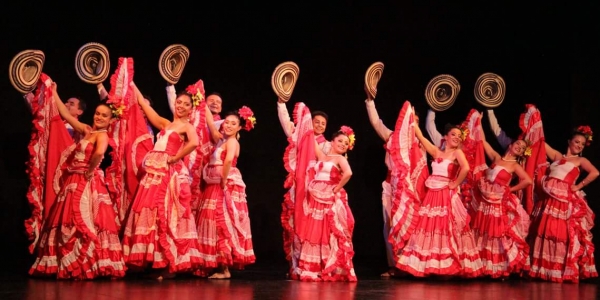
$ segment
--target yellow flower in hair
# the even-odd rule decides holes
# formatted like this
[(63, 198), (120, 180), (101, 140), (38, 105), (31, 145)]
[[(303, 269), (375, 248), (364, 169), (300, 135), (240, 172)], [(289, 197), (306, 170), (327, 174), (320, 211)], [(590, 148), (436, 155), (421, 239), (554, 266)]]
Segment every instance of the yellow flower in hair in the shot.
[(355, 134), (352, 134), (348, 136), (349, 140), (350, 149), (353, 148), (353, 147), (355, 143), (356, 137), (355, 139)]
[(125, 106), (121, 104), (121, 105), (116, 106), (112, 104), (110, 105), (109, 105), (111, 109), (113, 116), (119, 118), (123, 113), (125, 109)]
[(248, 116), (248, 121), (250, 121), (250, 123), (251, 121), (253, 128), (256, 123), (256, 117), (252, 116), (250, 116), (249, 118)]
[(462, 141), (465, 141), (468, 136), (470, 132), (468, 128), (461, 128), (461, 137)]

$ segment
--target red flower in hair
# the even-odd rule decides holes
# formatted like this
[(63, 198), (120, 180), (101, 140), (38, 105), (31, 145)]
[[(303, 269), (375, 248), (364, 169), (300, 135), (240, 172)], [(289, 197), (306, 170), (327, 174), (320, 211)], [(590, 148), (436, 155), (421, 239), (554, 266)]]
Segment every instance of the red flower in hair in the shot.
[(352, 128), (348, 126), (341, 126), (341, 127), (340, 131), (344, 133), (349, 139), (349, 143), (348, 150), (352, 150), (354, 146), (356, 138), (355, 139), (355, 134)]
[(244, 129), (248, 131), (249, 131), (254, 128), (256, 123), (256, 119), (253, 112), (249, 107), (245, 106), (244, 106), (238, 110), (238, 115), (245, 120), (245, 124)]
[(591, 126), (580, 126), (577, 128), (577, 132), (583, 133), (586, 139), (586, 146), (589, 146), (593, 138), (593, 133), (590, 127)]
[(192, 85), (190, 85), (186, 88), (186, 92), (190, 94), (191, 94), (192, 100), (192, 106), (197, 107), (200, 103), (202, 101), (205, 99), (205, 92), (203, 82), (204, 81), (200, 80), (199, 81)]

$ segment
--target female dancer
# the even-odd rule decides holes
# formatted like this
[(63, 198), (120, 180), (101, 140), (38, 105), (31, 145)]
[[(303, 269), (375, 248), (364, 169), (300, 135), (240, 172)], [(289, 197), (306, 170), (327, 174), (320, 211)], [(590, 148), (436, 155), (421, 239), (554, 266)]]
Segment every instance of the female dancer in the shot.
[[(493, 278), (507, 277), (512, 273), (520, 273), (526, 263), (529, 253), (529, 248), (525, 240), (527, 236), (529, 225), (529, 218), (522, 206), (519, 199), (514, 193), (532, 184), (532, 180), (520, 164), (527, 146), (526, 141), (518, 139), (512, 142), (508, 147), (504, 155), (498, 154), (485, 139), (484, 133), (479, 122), (478, 130), (481, 141), (478, 145), (479, 150), (483, 149), (492, 163), (491, 168), (476, 170), (473, 175), (475, 182), (472, 201), (470, 203), (471, 226), (483, 265), (483, 275), (487, 275)], [(519, 183), (511, 187), (510, 184), (514, 173), (519, 177)]]
[(417, 216), (417, 223), (411, 235), (398, 258), (397, 268), (418, 277), (423, 277), (431, 275), (457, 275), (465, 277), (476, 277), (482, 273), (482, 264), (469, 225), (468, 215), (460, 197), (458, 189), (460, 184), (465, 178), (470, 169), (465, 155), (459, 147), (465, 135), (459, 127), (446, 125), (445, 136), (446, 145), (443, 151), (424, 137), (416, 122), (415, 125), (415, 134), (426, 150), (434, 159), (432, 163), (432, 173), (425, 182), (428, 189)]
[(64, 172), (60, 181), (60, 191), (55, 202), (49, 209), (48, 217), (44, 224), (38, 247), (37, 258), (29, 272), (33, 276), (55, 276), (59, 279), (92, 279), (98, 277), (124, 277), (126, 268), (118, 235), (120, 227), (114, 205), (111, 200), (104, 181), (104, 174), (98, 167), (108, 146), (107, 130), (112, 117), (111, 108), (105, 104), (98, 105), (95, 110), (92, 127), (85, 125), (69, 114), (68, 109), (60, 99), (56, 91), (56, 84), (52, 82), (52, 92), (55, 104), (61, 117), (69, 123), (83, 138), (64, 152), (58, 167)]
[[(548, 174), (541, 178), (541, 183), (543, 190), (535, 204), (528, 241), (531, 248), (531, 267), (527, 275), (532, 278), (536, 278), (556, 282), (577, 282), (581, 279), (586, 279), (598, 276), (594, 260), (594, 247), (590, 230), (593, 226), (594, 214), (589, 207), (581, 189), (588, 185), (598, 177), (599, 171), (589, 160), (581, 156), (583, 149), (591, 142), (593, 133), (588, 126), (580, 126), (573, 131), (568, 142), (566, 153), (562, 154), (545, 143), (546, 156), (552, 161)], [(580, 173), (580, 168), (589, 173), (584, 179), (576, 183)]]
[[(189, 122), (189, 116), (194, 106), (191, 96), (185, 92), (176, 98), (174, 120), (170, 121), (159, 116), (149, 104), (144, 101), (142, 97), (137, 97), (138, 103), (153, 126), (159, 130), (154, 149), (148, 152), (144, 160), (145, 174), (140, 183), (126, 220), (123, 241), (125, 260), (129, 267), (159, 269), (158, 279), (173, 277), (174, 273), (192, 271), (200, 262), (194, 218), (190, 206), (191, 198), (188, 173), (182, 159), (197, 147), (198, 141), (196, 130)], [(140, 92), (132, 81), (131, 86), (139, 96)]]
[[(242, 128), (248, 131), (254, 128), (255, 120), (253, 113), (248, 107), (244, 106), (239, 111), (227, 113), (221, 127), (222, 138), (217, 141), (209, 162), (203, 171), (203, 177), (207, 185), (202, 194), (202, 198), (199, 203), (199, 210), (196, 219), (196, 223), (199, 239), (199, 249), (202, 259), (201, 268), (194, 273), (199, 276), (207, 276), (211, 279), (227, 279), (231, 277), (229, 267), (240, 269), (255, 262), (250, 224), (244, 183), (240, 172), (236, 165), (240, 153), (239, 132)], [(213, 137), (217, 136), (219, 130), (213, 122), (212, 116), (207, 105), (206, 110), (207, 122)], [(210, 275), (216, 269), (218, 270)]]

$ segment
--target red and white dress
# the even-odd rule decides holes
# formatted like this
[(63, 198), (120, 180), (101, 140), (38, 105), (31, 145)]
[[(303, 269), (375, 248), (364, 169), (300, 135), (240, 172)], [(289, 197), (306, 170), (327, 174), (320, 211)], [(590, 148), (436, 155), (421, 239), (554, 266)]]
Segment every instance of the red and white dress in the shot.
[(527, 235), (530, 222), (528, 216), (516, 195), (510, 192), (510, 182), (513, 175), (500, 165), (493, 165), (485, 171), (485, 176), (481, 177), (473, 191), (473, 197), (470, 203), (471, 226), (484, 268), (483, 275), (488, 275), (493, 278), (506, 277), (513, 273), (520, 273), (525, 266), (529, 253), (529, 247), (526, 242)]
[(103, 172), (97, 167), (91, 180), (87, 180), (84, 175), (89, 166), (89, 162), (94, 150), (94, 145), (87, 140), (83, 139), (66, 151), (73, 150), (68, 155), (63, 157), (59, 172), (63, 171), (60, 184), (61, 188), (56, 201), (49, 209), (48, 217), (45, 221), (37, 249), (37, 259), (28, 273), (35, 276), (55, 276), (59, 279), (91, 279), (104, 276), (113, 277), (124, 277), (126, 269), (121, 246), (118, 234), (120, 227), (117, 214), (106, 187)]
[(530, 277), (557, 282), (577, 282), (581, 279), (598, 277), (595, 265), (591, 229), (594, 225), (594, 214), (588, 205), (583, 192), (572, 192), (570, 188), (574, 185), (580, 173), (579, 168), (569, 161), (562, 159), (551, 164), (549, 168), (549, 174), (541, 179), (543, 191), (535, 205), (532, 215), (532, 223), (530, 229), (529, 242), (531, 249), (531, 264), (529, 273)]
[(456, 162), (447, 159), (437, 158), (432, 163), (432, 172), (425, 184), (429, 190), (422, 202), (417, 217), (418, 221), (414, 230), (398, 259), (396, 267), (418, 277), (424, 277), (430, 275), (453, 275), (465, 277), (476, 277), (482, 273), (482, 265), (469, 224), (469, 218), (466, 210), (459, 195), (460, 190), (449, 190), (448, 183), (455, 178), (460, 168)]
[(295, 219), (295, 231), (297, 235), (296, 248), (299, 257), (298, 265), (292, 272), (292, 278), (304, 281), (357, 281), (352, 260), (354, 255), (352, 237), (355, 221), (349, 206), (347, 195), (344, 188), (334, 195), (333, 190), (341, 180), (341, 172), (335, 163), (328, 161), (318, 161), (309, 172), (309, 180), (306, 197), (303, 201), (303, 215), (302, 220)]
[(168, 268), (171, 273), (192, 271), (200, 261), (195, 224), (190, 205), (191, 196), (189, 183), (190, 179), (187, 169), (182, 160), (172, 164), (167, 163), (168, 158), (177, 154), (184, 145), (184, 140), (176, 131), (163, 129), (158, 135), (153, 150), (147, 153), (144, 162), (145, 174), (140, 183), (126, 220), (123, 241), (123, 249), (127, 265), (137, 267)]
[(223, 162), (226, 156), (226, 151), (222, 146), (226, 140), (222, 139), (215, 145), (215, 149), (211, 156), (208, 164), (203, 171), (203, 178), (207, 184), (202, 196), (196, 221), (201, 261), (200, 269), (194, 273), (200, 276), (207, 276), (221, 264), (242, 270), (246, 265), (253, 264), (256, 260), (253, 249), (250, 221), (245, 191), (246, 187), (239, 170), (236, 166), (238, 157), (234, 158), (227, 177), (226, 189), (221, 188), (221, 182), (223, 171)]

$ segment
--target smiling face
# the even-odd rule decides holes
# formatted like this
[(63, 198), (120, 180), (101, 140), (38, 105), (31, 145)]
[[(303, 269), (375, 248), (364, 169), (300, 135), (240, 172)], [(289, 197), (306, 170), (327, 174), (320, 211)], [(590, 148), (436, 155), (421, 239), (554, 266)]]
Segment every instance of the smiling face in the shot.
[(65, 103), (65, 107), (66, 106), (68, 110), (70, 115), (76, 118), (78, 118), (82, 113), (83, 115), (83, 111), (80, 107), (80, 101), (78, 98), (72, 97), (73, 98), (69, 98)]
[(462, 141), (462, 137), (461, 139), (462, 132), (457, 128), (451, 128), (453, 129), (449, 130), (445, 137), (445, 139), (447, 143), (450, 148), (457, 148), (460, 144)]
[(217, 95), (213, 94), (208, 96), (206, 101), (210, 111), (214, 114), (218, 114), (221, 113), (222, 109), (222, 98)]
[(180, 96), (176, 98), (175, 105), (175, 113), (178, 118), (185, 118), (189, 116), (192, 109), (192, 100), (190, 96), (186, 95), (180, 95)]
[(112, 116), (112, 111), (108, 106), (104, 105), (100, 105), (96, 108), (93, 119), (93, 124), (94, 128), (99, 129), (104, 129), (108, 127), (110, 123)]
[(508, 149), (511, 154), (516, 157), (522, 156), (527, 146), (524, 140), (517, 140), (511, 144)]
[(569, 140), (568, 144), (568, 148), (571, 154), (575, 155), (579, 155), (583, 150), (585, 148), (586, 142), (586, 137), (582, 135), (578, 134), (576, 134)]
[(319, 135), (323, 134), (326, 128), (327, 122), (327, 121), (323, 116), (319, 115), (315, 116), (314, 116), (312, 120), (313, 122), (313, 126), (315, 135)]
[(333, 152), (341, 155), (345, 154), (348, 150), (349, 144), (349, 140), (348, 136), (345, 135), (340, 133), (333, 138), (331, 142), (331, 148)]
[(233, 115), (228, 115), (224, 120), (221, 127), (221, 132), (222, 132), (224, 136), (228, 137), (232, 136), (236, 136), (237, 134), (241, 129), (240, 119), (237, 116)]

